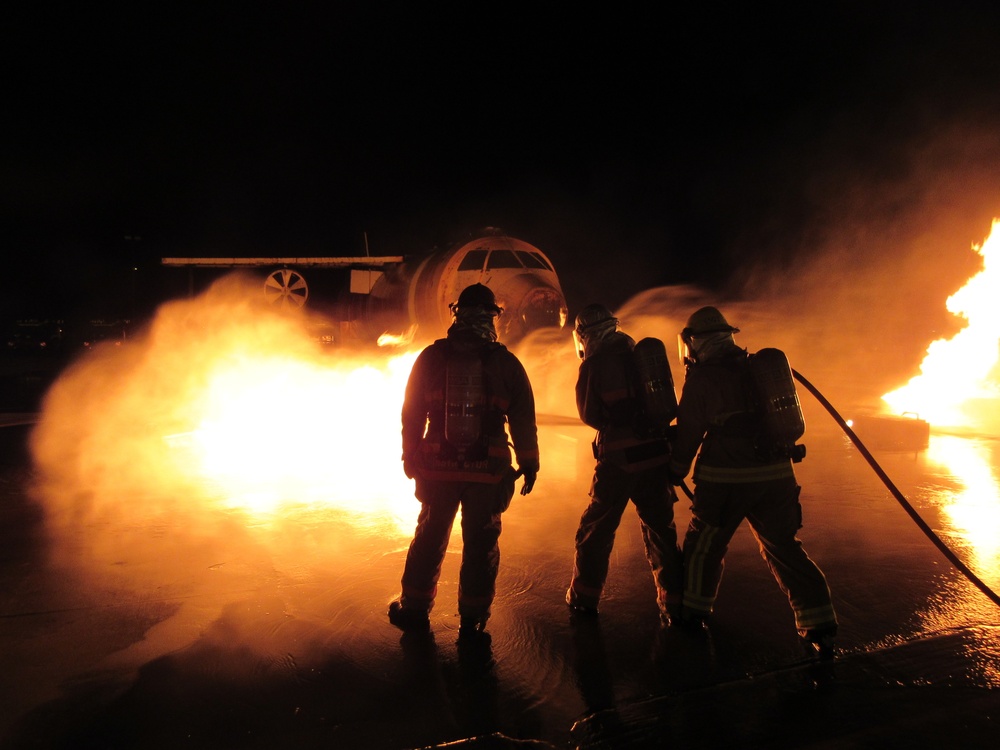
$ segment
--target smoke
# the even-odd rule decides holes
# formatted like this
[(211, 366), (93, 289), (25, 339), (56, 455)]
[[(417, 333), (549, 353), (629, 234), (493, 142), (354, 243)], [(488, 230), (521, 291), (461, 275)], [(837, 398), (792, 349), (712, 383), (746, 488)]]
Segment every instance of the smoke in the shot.
[(793, 367), (816, 386), (848, 416), (852, 411), (885, 409), (880, 397), (916, 376), (931, 341), (952, 338), (966, 322), (947, 311), (946, 300), (982, 269), (982, 258), (972, 249), (988, 236), (994, 216), (1000, 215), (1000, 182), (996, 177), (1000, 156), (993, 130), (960, 124), (955, 117), (947, 123), (925, 123), (902, 132), (897, 142), (878, 143), (843, 124), (809, 145), (816, 150), (803, 162), (811, 171), (788, 172), (789, 153), (783, 157), (783, 175), (790, 180), (776, 196), (773, 183), (760, 183), (765, 200), (753, 200), (757, 215), (742, 210), (737, 221), (723, 213), (720, 218), (730, 229), (724, 256), (707, 256), (714, 285), (671, 287), (637, 292), (617, 311), (626, 327), (640, 324), (672, 341), (690, 313), (703, 303), (717, 306), (740, 331), (736, 342), (752, 351), (766, 346), (784, 349)]
[[(339, 570), (360, 565), (383, 566), (372, 587), (389, 595), (397, 590), (401, 559), (411, 536), (419, 507), (400, 462), (400, 412), (406, 379), (418, 350), (390, 351), (323, 346), (315, 331), (329, 331), (329, 321), (276, 311), (261, 301), (259, 278), (232, 273), (198, 297), (163, 304), (149, 325), (123, 346), (99, 345), (64, 371), (46, 395), (31, 447), (37, 478), (34, 494), (45, 512), (52, 565), (80, 584), (74, 589), (102, 598), (109, 591), (149, 597), (185, 595), (182, 611), (215, 617), (214, 607), (230, 592), (300, 581), (325, 583)], [(592, 466), (589, 445), (592, 434), (576, 417), (574, 390), (578, 364), (569, 330), (540, 330), (516, 347), (535, 388), (543, 466), (540, 493), (566, 479), (585, 490)], [(347, 604), (331, 594), (316, 600), (321, 616)], [(173, 616), (171, 628), (181, 628), (186, 616)]]
[(321, 322), (302, 315), (281, 315), (263, 304), (258, 279), (235, 274), (223, 278), (199, 297), (163, 304), (147, 329), (123, 346), (99, 346), (66, 369), (47, 394), (30, 444), (38, 477), (34, 493), (45, 510), (53, 564), (87, 580), (95, 590), (107, 586), (155, 591), (171, 588), (179, 579), (199, 580), (209, 570), (292, 569), (300, 552), (320, 548), (325, 563), (374, 544), (399, 545), (412, 528), (417, 506), (399, 464), (399, 414), (408, 359), (373, 353), (365, 355), (323, 347), (312, 333)]
[[(910, 151), (898, 171), (880, 179), (831, 172), (806, 183), (814, 204), (810, 219), (771, 234), (759, 224), (734, 243), (731, 263), (718, 265), (719, 284), (712, 288), (692, 285), (659, 286), (634, 293), (615, 310), (625, 331), (637, 339), (649, 335), (661, 338), (672, 352), (678, 334), (690, 314), (703, 305), (719, 306), (730, 322), (741, 329), (736, 342), (752, 351), (771, 346), (784, 350), (793, 368), (821, 391), (845, 417), (889, 410), (881, 398), (917, 374), (931, 342), (952, 338), (967, 325), (965, 320), (947, 311), (947, 300), (984, 266), (973, 246), (982, 244), (1000, 210), (1000, 186), (973, 157), (986, 149), (974, 134), (967, 132)], [(678, 393), (684, 381), (679, 358), (670, 359)], [(573, 377), (561, 371), (558, 377), (563, 390)], [(811, 406), (812, 398), (802, 394), (803, 407)], [(545, 378), (551, 382), (555, 376), (549, 367)]]
[[(399, 467), (399, 408), (411, 351), (398, 363), (388, 354), (325, 349), (312, 333), (326, 321), (278, 314), (260, 304), (259, 280), (232, 274), (197, 298), (163, 304), (148, 327), (124, 346), (100, 346), (69, 367), (48, 393), (31, 445), (38, 473), (37, 495), (46, 512), (55, 562), (85, 578), (153, 590), (194, 571), (262, 565), (279, 572), (295, 569), (297, 552), (311, 550), (314, 564), (334, 566), (351, 554), (373, 555), (405, 547), (418, 506)], [(639, 289), (614, 310), (633, 339), (654, 335), (674, 351), (677, 334), (693, 311), (706, 304), (718, 306), (739, 331), (736, 342), (750, 350), (775, 346), (849, 418), (856, 409), (879, 410), (882, 395), (916, 375), (929, 343), (962, 329), (944, 304), (982, 265), (971, 245), (981, 243), (1000, 208), (1000, 191), (989, 167), (996, 159), (970, 166), (983, 141), (966, 136), (912, 150), (904, 168), (882, 179), (851, 180), (849, 173), (826, 173), (805, 184), (814, 208), (810, 220), (770, 237), (761, 224), (732, 245), (731, 263), (719, 267), (719, 286), (670, 285)], [(568, 434), (544, 439), (541, 478), (580, 472), (581, 440), (574, 395), (578, 364), (569, 329), (538, 331), (512, 347), (531, 377), (540, 423), (566, 424)], [(680, 361), (670, 358), (678, 394), (684, 382)]]

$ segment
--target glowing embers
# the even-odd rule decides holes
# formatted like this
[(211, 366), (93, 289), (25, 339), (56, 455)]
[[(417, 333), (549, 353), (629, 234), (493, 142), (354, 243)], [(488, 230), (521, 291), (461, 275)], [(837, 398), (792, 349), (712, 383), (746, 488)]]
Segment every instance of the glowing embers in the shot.
[(965, 286), (947, 300), (947, 310), (968, 320), (967, 325), (950, 340), (939, 339), (931, 343), (921, 367), (921, 372), (901, 388), (884, 395), (883, 399), (898, 413), (915, 412), (935, 426), (982, 428), (992, 415), (1000, 390), (997, 382), (998, 344), (1000, 340), (1000, 234), (1000, 220), (994, 220), (990, 235), (981, 247), (972, 246), (983, 258), (983, 270), (969, 279)]

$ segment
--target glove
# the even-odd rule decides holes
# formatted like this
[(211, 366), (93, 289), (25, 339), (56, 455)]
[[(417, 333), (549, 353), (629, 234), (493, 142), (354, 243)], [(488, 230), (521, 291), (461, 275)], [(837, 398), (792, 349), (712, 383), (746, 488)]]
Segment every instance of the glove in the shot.
[(415, 460), (404, 456), (403, 461), (403, 472), (408, 479), (414, 479), (416, 474), (416, 469)]
[(532, 490), (537, 477), (537, 470), (526, 470), (520, 471), (518, 472), (523, 475), (524, 481), (520, 493), (522, 495), (528, 495)]
[(539, 465), (537, 460), (533, 460), (519, 466), (514, 477), (515, 481), (519, 477), (523, 476), (524, 480), (520, 494), (525, 496), (531, 492), (537, 477)]

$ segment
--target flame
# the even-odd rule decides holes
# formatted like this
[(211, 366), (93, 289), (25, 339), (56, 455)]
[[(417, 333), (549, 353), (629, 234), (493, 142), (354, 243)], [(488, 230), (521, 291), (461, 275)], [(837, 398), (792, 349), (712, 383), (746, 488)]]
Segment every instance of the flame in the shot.
[(257, 285), (235, 277), (219, 283), (199, 298), (169, 303), (159, 310), (150, 330), (123, 347), (97, 347), (63, 373), (47, 395), (32, 444), (36, 465), (41, 471), (50, 518), (76, 523), (141, 523), (154, 516), (188, 517), (194, 527), (209, 528), (219, 513), (240, 512), (260, 524), (280, 513), (305, 508), (336, 512), (357, 525), (387, 527), (390, 534), (410, 535), (419, 506), (413, 496), (413, 484), (403, 476), (400, 458), (400, 412), (406, 380), (417, 353), (350, 352), (325, 348), (311, 334), (304, 318), (259, 307)]
[(197, 457), (196, 475), (221, 489), (228, 505), (258, 511), (272, 511), (284, 504), (330, 504), (360, 514), (386, 508), (383, 498), (401, 496), (392, 472), (399, 469), (399, 448), (393, 441), (406, 377), (415, 354), (398, 356), (381, 363), (335, 365), (257, 354), (212, 369), (204, 393), (204, 411), (188, 443)]
[(996, 399), (1000, 393), (1000, 387), (990, 376), (998, 361), (998, 346), (1000, 335), (1000, 220), (994, 219), (990, 235), (981, 246), (973, 245), (972, 249), (983, 257), (983, 269), (968, 280), (964, 286), (946, 301), (948, 311), (967, 320), (966, 326), (950, 340), (940, 339), (930, 343), (919, 374), (902, 387), (881, 397), (898, 413), (916, 413), (933, 425), (965, 427), (975, 426), (982, 418), (976, 411), (976, 399)]
[(417, 326), (412, 324), (402, 334), (392, 334), (386, 331), (377, 338), (377, 345), (381, 347), (386, 346), (401, 346), (411, 344), (415, 337)]

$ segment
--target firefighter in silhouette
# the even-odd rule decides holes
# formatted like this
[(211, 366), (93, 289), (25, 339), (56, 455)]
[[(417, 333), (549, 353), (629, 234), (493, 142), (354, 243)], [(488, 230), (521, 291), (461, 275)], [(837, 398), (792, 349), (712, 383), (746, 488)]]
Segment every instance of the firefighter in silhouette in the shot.
[[(593, 303), (582, 310), (576, 318), (574, 333), (578, 355), (582, 358), (576, 385), (576, 399), (580, 420), (598, 431), (593, 445), (596, 465), (589, 493), (591, 500), (581, 516), (575, 538), (574, 572), (565, 598), (573, 614), (597, 616), (617, 529), (630, 499), (639, 517), (646, 556), (652, 569), (661, 621), (665, 626), (679, 614), (682, 589), (681, 556), (677, 541), (673, 506), (677, 499), (668, 472), (669, 446), (665, 433), (657, 434), (647, 429), (643, 415), (638, 372), (633, 350), (636, 345), (631, 337), (619, 330), (619, 322), (605, 306)], [(670, 396), (674, 399), (671, 379)]]
[[(477, 283), (464, 289), (451, 308), (454, 320), (445, 337), (426, 347), (415, 360), (406, 388), (402, 414), (402, 456), (405, 475), (415, 480), (415, 495), (421, 504), (415, 533), (406, 557), (399, 598), (390, 604), (389, 621), (406, 632), (426, 631), (437, 591), (437, 585), (455, 517), (460, 507), (463, 549), (459, 580), (460, 637), (482, 632), (491, 613), (500, 558), (501, 517), (514, 495), (516, 478), (523, 475), (522, 496), (531, 493), (540, 467), (533, 392), (527, 375), (519, 359), (497, 340), (496, 319), (502, 312), (490, 288)], [(508, 428), (518, 467), (515, 472), (508, 443)]]
[[(730, 540), (745, 518), (758, 543), (761, 554), (790, 603), (802, 641), (823, 658), (832, 657), (837, 621), (825, 575), (806, 553), (796, 534), (801, 527), (800, 489), (793, 470), (792, 452), (777, 449), (765, 426), (767, 415), (753, 371), (753, 356), (736, 344), (733, 334), (738, 332), (715, 307), (703, 307), (692, 314), (680, 336), (685, 353), (686, 374), (677, 413), (677, 431), (671, 458), (672, 481), (680, 485), (695, 458), (692, 515), (683, 544), (685, 577), (682, 620), (702, 629), (713, 610), (724, 567), (724, 559)], [(787, 362), (782, 355), (790, 392), (781, 401), (799, 406)]]

